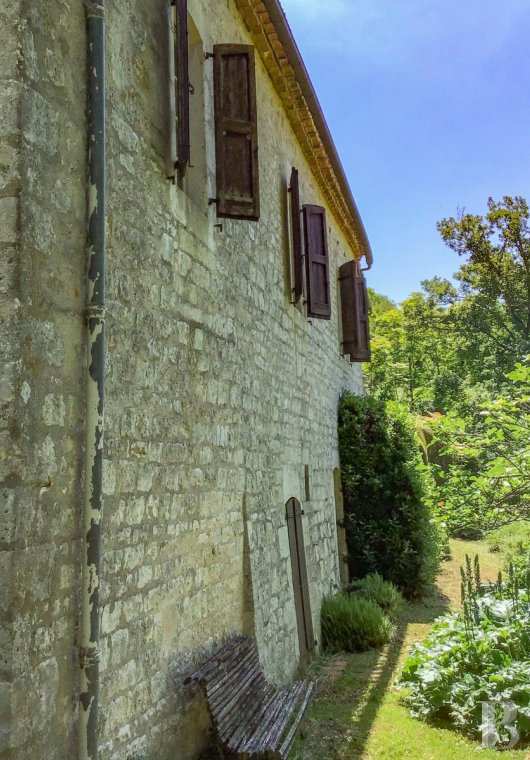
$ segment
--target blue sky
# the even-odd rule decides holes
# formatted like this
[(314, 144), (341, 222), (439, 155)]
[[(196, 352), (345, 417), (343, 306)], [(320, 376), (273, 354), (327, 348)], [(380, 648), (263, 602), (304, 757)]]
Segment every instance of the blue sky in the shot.
[(475, 213), (484, 213), (488, 196), (522, 195), (530, 199), (530, 0), (322, 0), (281, 0), (329, 124), (373, 248), (375, 264), (368, 276), (370, 286), (398, 301), (420, 287), (420, 280), (437, 275), (449, 277), (462, 262), (440, 241), (435, 222), (462, 209)]

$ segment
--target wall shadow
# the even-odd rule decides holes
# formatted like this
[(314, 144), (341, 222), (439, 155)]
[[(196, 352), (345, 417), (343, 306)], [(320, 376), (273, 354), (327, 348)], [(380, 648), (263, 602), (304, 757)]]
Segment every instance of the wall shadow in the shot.
[(415, 625), (426, 625), (425, 633), (435, 619), (449, 612), (450, 600), (436, 587), (428, 597), (417, 603), (406, 604), (400, 612), (392, 641), (383, 651), (372, 651), (347, 656), (348, 664), (343, 674), (334, 683), (327, 683), (317, 671), (317, 697), (310, 709), (303, 724), (301, 732), (289, 760), (330, 760), (361, 757), (382, 702), (393, 681), (400, 674), (397, 669), (400, 658), (404, 655), (409, 627)]

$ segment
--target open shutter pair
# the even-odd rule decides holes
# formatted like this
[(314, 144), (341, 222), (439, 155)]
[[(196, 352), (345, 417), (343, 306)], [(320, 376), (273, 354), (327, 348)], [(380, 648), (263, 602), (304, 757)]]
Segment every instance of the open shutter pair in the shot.
[[(247, 45), (224, 44), (213, 46), (216, 167), (217, 216), (253, 220), (259, 219), (259, 188), (256, 93), (254, 48)], [(176, 167), (182, 175), (190, 162), (190, 98), (187, 0), (170, 0), (175, 12), (174, 54), (175, 66), (175, 89), (177, 152)]]
[(175, 10), (174, 52), (175, 68), (175, 93), (176, 115), (177, 156), (175, 165), (181, 173), (185, 172), (190, 160), (190, 92), (189, 69), (188, 32), (188, 21), (187, 0), (171, 0)]
[(351, 361), (366, 362), (371, 360), (369, 325), (369, 304), (366, 281), (361, 272), (358, 261), (350, 261), (339, 267), (339, 276), (341, 299), (343, 337), (343, 354), (349, 354)]
[[(294, 264), (294, 298), (296, 302), (303, 295), (307, 295), (307, 315), (312, 318), (329, 319), (331, 315), (331, 308), (329, 278), (329, 261), (327, 241), (327, 234), (326, 213), (324, 207), (306, 204), (300, 210), (300, 200), (298, 172), (294, 167), (291, 173), (290, 187), (291, 199), (291, 220)], [(304, 257), (302, 235), (302, 225), (301, 216), (303, 217), (305, 252)], [(304, 259), (305, 257), (305, 279), (306, 286), (304, 290)]]

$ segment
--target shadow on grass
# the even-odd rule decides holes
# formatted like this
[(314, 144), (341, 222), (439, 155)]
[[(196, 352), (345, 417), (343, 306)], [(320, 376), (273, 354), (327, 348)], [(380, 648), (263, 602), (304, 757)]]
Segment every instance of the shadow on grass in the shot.
[(436, 587), (429, 597), (419, 602), (404, 605), (399, 615), (392, 640), (381, 652), (373, 650), (348, 656), (348, 664), (343, 674), (333, 683), (327, 683), (319, 677), (317, 664), (317, 695), (304, 722), (301, 734), (290, 756), (290, 760), (351, 760), (361, 758), (372, 727), (385, 694), (392, 685), (399, 659), (402, 657), (410, 626), (419, 627), (425, 626), (425, 633), (436, 618), (448, 612), (450, 600)]

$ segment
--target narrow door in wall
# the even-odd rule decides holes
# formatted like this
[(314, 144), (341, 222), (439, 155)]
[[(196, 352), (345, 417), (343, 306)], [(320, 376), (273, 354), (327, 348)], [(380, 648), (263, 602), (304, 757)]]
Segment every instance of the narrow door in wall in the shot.
[(340, 579), (343, 585), (347, 585), (349, 581), (348, 560), (348, 555), (345, 526), (344, 521), (344, 508), (340, 470), (336, 467), (333, 472), (334, 490), (336, 511), (337, 523), (337, 538), (339, 562)]
[(306, 664), (315, 648), (315, 644), (312, 621), (306, 561), (305, 554), (302, 519), (302, 512), (300, 504), (295, 498), (291, 498), (286, 505), (286, 516), (288, 528), (295, 605), (301, 660), (302, 664)]

